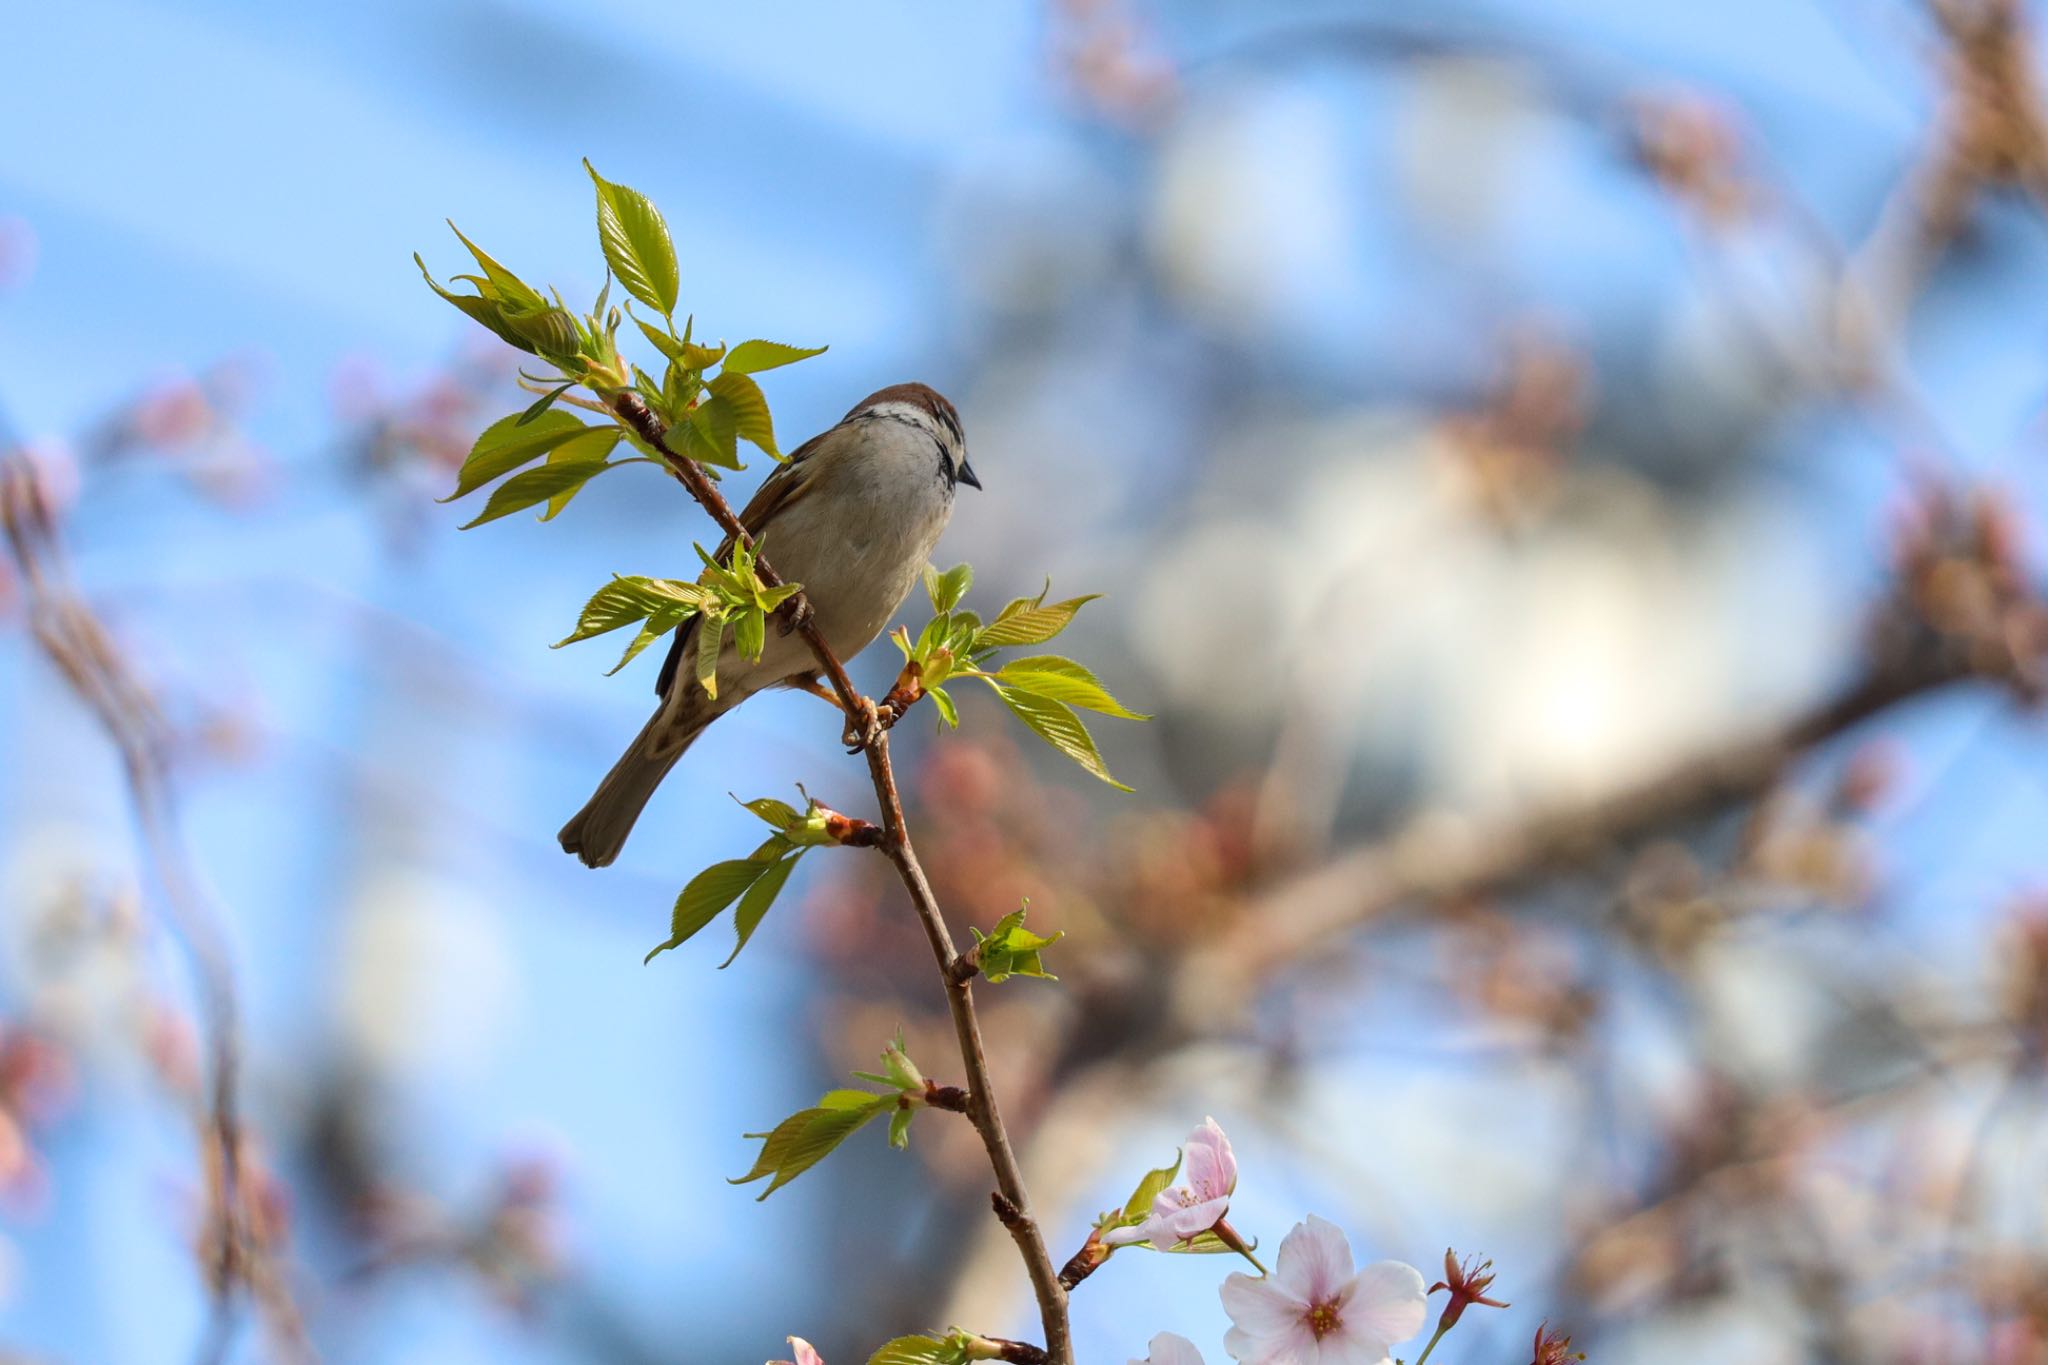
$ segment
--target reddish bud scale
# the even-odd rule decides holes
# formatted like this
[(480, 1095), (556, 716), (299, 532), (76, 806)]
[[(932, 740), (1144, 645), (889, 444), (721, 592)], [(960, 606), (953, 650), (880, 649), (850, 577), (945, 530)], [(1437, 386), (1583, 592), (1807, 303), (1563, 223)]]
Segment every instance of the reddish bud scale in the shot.
[(852, 817), (821, 807), (820, 812), (825, 816), (825, 832), (834, 842), (843, 846), (865, 847), (879, 845), (882, 841), (883, 830), (870, 822)]
[(927, 1079), (924, 1100), (930, 1107), (964, 1114), (970, 1111), (970, 1096), (965, 1089), (955, 1086), (941, 1086)]
[(1091, 1231), (1082, 1248), (1073, 1255), (1060, 1272), (1059, 1281), (1063, 1287), (1070, 1291), (1089, 1276), (1107, 1260), (1112, 1249), (1102, 1244), (1100, 1228)]
[(882, 700), (881, 708), (888, 718), (887, 723), (892, 724), (898, 719), (926, 693), (922, 683), (922, 666), (914, 660), (905, 665), (891, 689)]

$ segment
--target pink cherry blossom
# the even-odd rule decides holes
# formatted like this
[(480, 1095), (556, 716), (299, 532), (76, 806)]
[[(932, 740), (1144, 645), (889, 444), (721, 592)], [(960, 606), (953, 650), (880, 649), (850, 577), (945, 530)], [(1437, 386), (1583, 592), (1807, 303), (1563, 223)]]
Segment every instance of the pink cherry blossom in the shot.
[(1148, 1356), (1144, 1362), (1131, 1361), (1129, 1365), (1205, 1365), (1202, 1356), (1193, 1343), (1176, 1334), (1164, 1332), (1155, 1335), (1148, 1345)]
[(1235, 1323), (1223, 1343), (1228, 1354), (1244, 1365), (1387, 1365), (1392, 1344), (1408, 1339), (1421, 1329), (1427, 1311), (1424, 1279), (1414, 1267), (1398, 1261), (1379, 1261), (1354, 1274), (1351, 1248), (1340, 1229), (1313, 1214), (1284, 1237), (1273, 1274), (1260, 1278), (1233, 1273), (1220, 1289), (1223, 1304)]
[(816, 1350), (805, 1340), (792, 1336), (787, 1338), (795, 1357), (794, 1361), (769, 1362), (768, 1365), (824, 1365), (822, 1359)]
[(1106, 1245), (1117, 1246), (1149, 1241), (1158, 1250), (1165, 1251), (1217, 1226), (1225, 1217), (1237, 1182), (1237, 1165), (1228, 1138), (1212, 1118), (1207, 1118), (1190, 1136), (1184, 1150), (1182, 1183), (1160, 1191), (1144, 1223), (1111, 1231), (1101, 1239)]

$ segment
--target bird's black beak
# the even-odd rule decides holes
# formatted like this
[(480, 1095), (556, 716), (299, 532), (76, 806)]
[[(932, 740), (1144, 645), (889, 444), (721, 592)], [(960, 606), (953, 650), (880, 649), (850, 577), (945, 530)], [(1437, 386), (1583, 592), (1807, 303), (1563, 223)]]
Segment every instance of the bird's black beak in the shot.
[(982, 489), (982, 484), (973, 470), (970, 462), (963, 460), (960, 466), (957, 477), (958, 482), (963, 483), (978, 490)]

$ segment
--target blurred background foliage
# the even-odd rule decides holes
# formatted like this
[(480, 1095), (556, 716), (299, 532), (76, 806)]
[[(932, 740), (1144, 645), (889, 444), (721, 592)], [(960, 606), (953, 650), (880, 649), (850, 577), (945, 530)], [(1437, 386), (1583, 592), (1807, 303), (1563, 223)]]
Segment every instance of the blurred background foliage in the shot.
[[(1067, 0), (698, 6), (497, 0), (322, 7), (84, 0), (8, 17), (0, 144), (0, 428), (18, 557), (0, 561), (0, 1352), (25, 1360), (762, 1361), (795, 1331), (837, 1364), (925, 1324), (1029, 1335), (1031, 1313), (966, 1129), (921, 1123), (907, 1156), (864, 1141), (763, 1206), (734, 1186), (758, 1131), (904, 1030), (914, 1056), (945, 1081), (942, 1003), (900, 894), (852, 857), (810, 859), (742, 965), (718, 974), (711, 943), (639, 965), (688, 874), (754, 837), (740, 796), (810, 790), (862, 815), (864, 782), (814, 700), (762, 698), (696, 747), (617, 868), (587, 873), (550, 836), (650, 706), (651, 659), (607, 683), (596, 655), (548, 651), (605, 573), (688, 574), (708, 524), (650, 469), (593, 485), (545, 538), (522, 517), (461, 538), (440, 495), (477, 430), (517, 405), (512, 356), (426, 293), (408, 259), (453, 215), (514, 269), (593, 295), (585, 154), (665, 207), (699, 332), (832, 345), (771, 385), (788, 446), (882, 383), (925, 379), (957, 401), (987, 494), (963, 496), (941, 558), (974, 560), (982, 594), (1104, 590), (1074, 646), (1152, 725), (1100, 729), (1126, 798), (1025, 744), (978, 698), (956, 736), (901, 729), (924, 856), (955, 919), (987, 927), (1027, 897), (1062, 981), (983, 990), (998, 1080), (1059, 1254), (1206, 1112), (1230, 1129), (1245, 1171), (1232, 1222), (1270, 1241), (1307, 1210), (1346, 1224), (1365, 1257), (1488, 1251), (1513, 1310), (1466, 1317), (1455, 1357), (1510, 1360), (1547, 1315), (1600, 1361), (2048, 1361), (2041, 1064), (2048, 1038), (2048, 806), (2038, 692), (2048, 169), (2031, 9), (2012, 0), (1731, 0), (1722, 4)], [(1218, 1340), (1215, 1263), (1131, 1254), (1076, 1293), (1081, 1359), (1123, 1361), (1160, 1328)], [(238, 1251), (208, 1241), (222, 1190), (204, 959), (212, 929), (238, 1013)], [(879, 693), (896, 663), (885, 646), (852, 670)]]

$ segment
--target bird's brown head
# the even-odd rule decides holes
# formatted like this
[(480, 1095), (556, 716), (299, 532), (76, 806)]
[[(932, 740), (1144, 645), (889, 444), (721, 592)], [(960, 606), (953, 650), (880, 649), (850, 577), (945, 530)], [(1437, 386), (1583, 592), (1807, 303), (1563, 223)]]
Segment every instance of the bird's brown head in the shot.
[(949, 482), (958, 481), (978, 489), (982, 486), (969, 461), (958, 412), (950, 401), (928, 385), (916, 382), (905, 382), (885, 387), (868, 396), (847, 413), (845, 422), (864, 417), (904, 421), (923, 429), (935, 442), (944, 461), (943, 467)]

